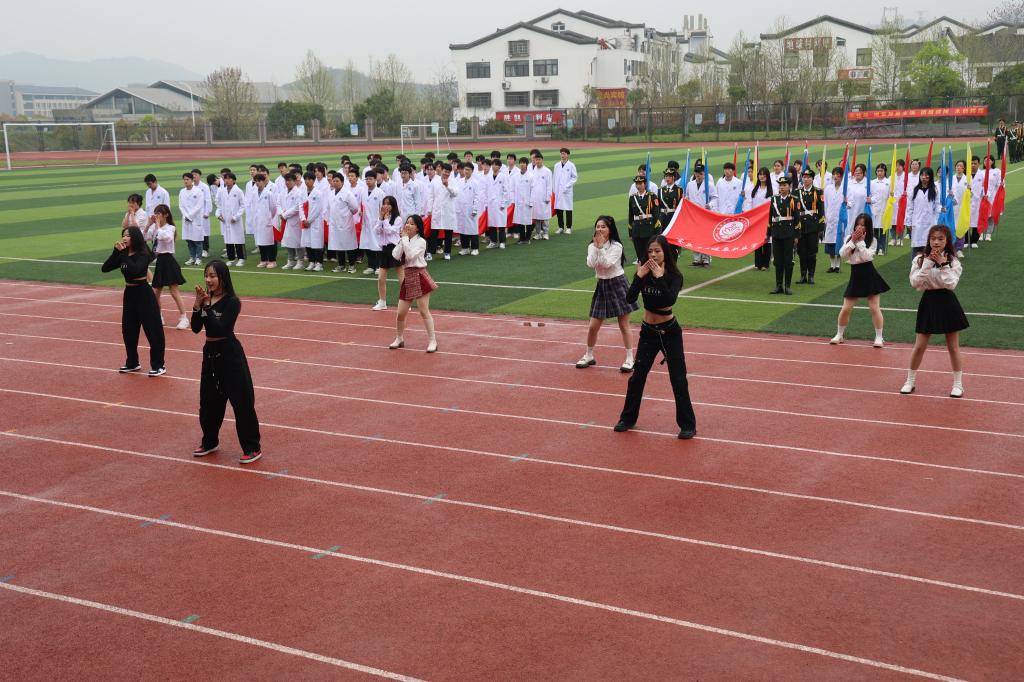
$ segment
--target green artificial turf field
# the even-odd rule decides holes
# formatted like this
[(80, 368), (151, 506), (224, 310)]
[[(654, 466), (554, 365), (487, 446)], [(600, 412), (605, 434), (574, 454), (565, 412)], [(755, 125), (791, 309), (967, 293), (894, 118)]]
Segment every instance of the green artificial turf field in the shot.
[[(303, 158), (260, 157), (105, 167), (32, 169), (0, 172), (0, 278), (121, 286), (119, 274), (105, 275), (98, 270), (118, 235), (128, 193), (144, 193), (143, 175), (153, 171), (171, 195), (174, 212), (182, 171), (198, 166), (206, 173), (232, 166), (242, 180), (249, 163), (306, 162), (320, 159), (335, 167), (340, 152), (326, 152)], [(637, 165), (646, 159), (646, 147), (614, 147), (602, 149), (581, 149), (571, 155), (581, 175), (575, 191), (575, 228), (572, 236), (552, 235), (550, 241), (504, 250), (483, 250), (478, 258), (454, 256), (450, 262), (435, 260), (429, 265), (432, 276), (443, 286), (431, 299), (438, 309), (586, 319), (595, 280), (584, 262), (594, 217), (608, 213), (615, 217), (625, 238), (626, 194)], [(782, 300), (767, 293), (774, 285), (774, 273), (751, 270), (753, 255), (737, 260), (714, 259), (712, 268), (689, 268), (689, 253), (680, 256), (686, 290), (675, 310), (686, 326), (786, 333), (831, 337), (849, 270), (827, 275), (827, 259), (820, 251), (816, 286), (794, 285), (795, 295)], [(994, 240), (968, 252), (957, 294), (972, 324), (961, 336), (965, 345), (1024, 349), (1024, 297), (1019, 260), (1024, 244), (1019, 226), (1024, 213), (1024, 176), (1009, 174), (1007, 184), (1006, 211)], [(375, 278), (361, 275), (258, 270), (251, 255), (245, 267), (233, 273), (239, 294), (372, 304), (375, 299)], [(882, 297), (887, 341), (912, 341), (915, 313), (920, 294), (909, 287), (909, 246), (902, 247), (875, 261), (892, 290)], [(855, 338), (871, 338), (873, 333), (867, 309), (857, 308), (847, 334)], [(655, 179), (670, 158), (684, 161), (686, 148), (656, 148), (651, 156)], [(733, 152), (716, 148), (708, 161), (716, 177)], [(781, 146), (761, 148), (761, 165), (783, 156)], [(891, 161), (892, 146), (874, 149), (873, 163)], [(223, 245), (215, 224), (210, 257), (220, 254)], [(190, 285), (201, 281), (200, 268), (183, 268)], [(842, 148), (830, 143), (829, 165), (837, 164)], [(389, 304), (397, 299), (397, 285), (389, 285)], [(923, 158), (928, 149), (919, 143), (912, 153)], [(184, 244), (178, 244), (179, 263), (187, 258)], [(956, 144), (956, 158), (964, 157), (964, 144)], [(867, 161), (867, 149), (861, 146), (857, 160)], [(551, 166), (558, 152), (544, 150)], [(821, 146), (811, 149), (811, 159), (820, 158)], [(736, 275), (698, 286), (736, 271)], [(741, 147), (740, 167), (746, 151)]]

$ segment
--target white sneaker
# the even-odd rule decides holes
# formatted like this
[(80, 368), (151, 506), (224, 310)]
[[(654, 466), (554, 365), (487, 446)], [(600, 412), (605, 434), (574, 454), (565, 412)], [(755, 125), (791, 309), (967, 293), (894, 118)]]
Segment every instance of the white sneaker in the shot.
[(504, 243), (500, 243), (498, 246), (499, 249), (504, 249), (506, 248), (506, 244)]
[(873, 343), (873, 347), (878, 348), (883, 348), (884, 346), (884, 342), (883, 337), (879, 336), (876, 336)]
[(428, 253), (426, 253), (424, 259), (425, 257), (425, 261), (428, 262), (432, 261), (432, 254)]
[(322, 272), (324, 268), (322, 264), (318, 262), (314, 265), (313, 270), (315, 272)]
[(971, 248), (978, 248), (978, 244), (977, 243), (973, 243), (969, 246), (971, 246)]
[(486, 247), (486, 249), (494, 249), (499, 247), (497, 246), (499, 246), (497, 242), (490, 242)]
[(838, 333), (828, 342), (833, 345), (840, 344), (844, 342), (844, 336)]
[(315, 268), (315, 263), (311, 262), (309, 263), (308, 263), (304, 269), (306, 271), (313, 271)]
[(470, 253), (471, 256), (478, 256), (479, 254), (479, 250), (475, 249), (473, 249)]
[(282, 269), (291, 269), (293, 266), (293, 261), (289, 260), (282, 267)]
[(964, 393), (963, 386), (958, 383), (954, 383), (950, 393), (950, 397), (955, 398), (961, 398)]
[(445, 253), (444, 256), (444, 260), (448, 261), (451, 260), (451, 256), (449, 253)]
[(190, 322), (188, 318), (184, 315), (182, 315), (179, 320), (178, 324), (176, 325), (176, 329), (180, 330), (184, 330), (190, 328)]
[(338, 267), (334, 267), (331, 271), (335, 273), (340, 273), (345, 271), (345, 268), (344, 268), (340, 266), (336, 266)]
[(374, 269), (373, 273), (374, 275), (378, 275), (380, 272), (380, 268), (376, 268), (378, 269)]
[(256, 267), (259, 268), (266, 268), (267, 266), (267, 262), (263, 261), (259, 262)]
[(564, 233), (567, 235), (571, 235), (572, 233), (572, 229), (570, 228), (566, 228)]
[(627, 358), (620, 367), (619, 370), (622, 373), (629, 373), (633, 371), (635, 362), (633, 358)]
[(958, 258), (963, 258), (964, 256), (964, 254), (962, 250), (957, 250), (956, 254)]
[(549, 240), (549, 235), (548, 233), (544, 233), (542, 236), (542, 239), (545, 240)]
[(237, 265), (236, 264), (236, 262), (232, 260), (230, 260), (225, 262), (225, 265), (229, 267)]
[(356, 265), (352, 265), (348, 267), (346, 271), (349, 273), (355, 273), (357, 272)]
[(459, 254), (461, 256), (469, 255), (470, 253), (470, 249), (460, 249)]
[(386, 301), (382, 300), (378, 300), (371, 309), (377, 311), (383, 311), (387, 310), (387, 306)]
[(365, 275), (371, 275), (375, 273), (375, 270), (372, 268), (367, 267), (367, 268), (363, 270), (362, 274)]
[(557, 229), (556, 234), (563, 234), (564, 232), (564, 228), (561, 228), (561, 227)]
[(914, 382), (907, 380), (901, 388), (900, 393), (905, 395), (913, 393), (915, 388)]
[(208, 257), (208, 252), (207, 250), (203, 250), (201, 253), (201, 257), (205, 258)]
[(189, 258), (184, 263), (184, 265), (189, 266), (193, 265), (193, 259)]
[(992, 235), (990, 233), (986, 233), (984, 236), (985, 241), (991, 241), (991, 239)]
[(257, 247), (255, 248), (253, 248), (250, 252), (250, 254), (258, 254), (259, 252), (259, 248)]

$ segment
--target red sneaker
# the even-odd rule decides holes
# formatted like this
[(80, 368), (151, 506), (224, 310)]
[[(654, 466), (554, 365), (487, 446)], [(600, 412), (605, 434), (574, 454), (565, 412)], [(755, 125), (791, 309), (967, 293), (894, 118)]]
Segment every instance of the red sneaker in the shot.
[(246, 464), (254, 462), (260, 459), (262, 455), (261, 451), (254, 451), (256, 452), (243, 453), (239, 459), (240, 464)]

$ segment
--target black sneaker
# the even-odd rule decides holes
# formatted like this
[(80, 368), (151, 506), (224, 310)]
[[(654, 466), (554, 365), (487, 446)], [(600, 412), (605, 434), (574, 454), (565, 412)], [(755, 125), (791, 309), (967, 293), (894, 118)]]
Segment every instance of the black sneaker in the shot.
[(141, 365), (137, 365), (133, 366), (125, 365), (126, 366), (121, 366), (118, 370), (119, 373), (127, 373), (136, 372), (141, 370)]
[(262, 455), (261, 451), (252, 452), (244, 453), (240, 456), (239, 461), (241, 464), (245, 464), (254, 462), (260, 459)]
[(623, 432), (627, 431), (632, 428), (633, 425), (621, 420), (612, 428), (616, 432)]
[(166, 369), (164, 366), (159, 368), (150, 370), (147, 374), (147, 376), (152, 377), (157, 377), (162, 375), (166, 373)]
[(193, 457), (199, 457), (206, 456), (219, 450), (219, 445), (209, 446), (201, 445), (192, 451)]
[(694, 438), (696, 434), (696, 430), (685, 429), (680, 431), (678, 435), (678, 439), (686, 440)]

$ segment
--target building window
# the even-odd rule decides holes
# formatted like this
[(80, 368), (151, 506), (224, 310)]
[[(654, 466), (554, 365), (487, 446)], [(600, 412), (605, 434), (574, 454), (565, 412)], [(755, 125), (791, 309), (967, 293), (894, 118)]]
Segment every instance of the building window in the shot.
[(533, 106), (538, 107), (558, 107), (559, 94), (558, 90), (535, 90), (533, 93)]
[(491, 93), (487, 92), (479, 93), (473, 93), (471, 92), (466, 94), (466, 104), (467, 108), (478, 108), (489, 109), (491, 106)]
[(508, 46), (508, 55), (510, 58), (525, 57), (529, 57), (529, 41), (525, 40), (518, 40), (516, 41), (509, 41)]
[(550, 59), (548, 60), (534, 60), (533, 65), (533, 76), (558, 76), (558, 59)]
[(976, 80), (980, 83), (988, 83), (992, 81), (993, 75), (993, 67), (977, 67), (976, 72)]
[(784, 52), (783, 59), (783, 64), (784, 68), (789, 69), (797, 68), (799, 65), (799, 53), (794, 50), (788, 50)]
[(837, 48), (838, 47), (845, 47), (846, 45), (846, 40), (845, 38), (837, 37), (835, 40)]
[(812, 54), (812, 66), (815, 68), (827, 68), (829, 65), (829, 55), (828, 51), (816, 50)]
[(480, 78), (490, 78), (491, 74), (490, 62), (471, 62), (466, 64), (467, 79)]
[(504, 92), (504, 103), (506, 107), (526, 107), (530, 106), (530, 92)]
[(563, 32), (566, 30), (564, 22), (556, 22), (551, 25), (551, 30), (554, 32)]
[(872, 48), (859, 48), (856, 52), (856, 66), (861, 67), (867, 67), (872, 65)]
[(504, 73), (505, 77), (528, 77), (530, 74), (530, 65), (529, 60), (516, 60), (514, 61), (506, 61), (504, 64)]

